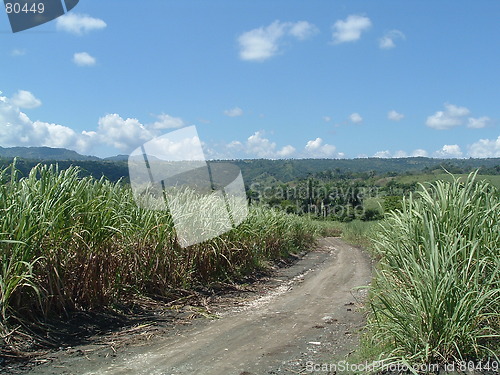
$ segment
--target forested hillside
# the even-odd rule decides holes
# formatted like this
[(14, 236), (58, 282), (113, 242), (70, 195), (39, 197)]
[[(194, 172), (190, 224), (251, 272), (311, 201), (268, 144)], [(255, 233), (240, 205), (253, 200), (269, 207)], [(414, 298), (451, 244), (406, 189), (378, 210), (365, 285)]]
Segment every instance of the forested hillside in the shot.
[[(336, 159), (287, 159), (279, 160), (259, 159), (237, 160), (230, 161), (241, 169), (247, 189), (254, 183), (268, 184), (281, 183), (286, 183), (310, 177), (322, 179), (367, 178), (375, 176), (394, 176), (404, 174), (441, 173), (445, 170), (458, 174), (468, 173), (473, 170), (480, 169), (480, 174), (496, 175), (500, 174), (500, 158), (480, 159), (440, 159), (418, 157), (414, 158), (392, 158), (388, 159), (378, 158)], [(81, 167), (83, 175), (99, 178), (103, 176), (112, 181), (117, 181), (121, 178), (128, 180), (127, 156), (123, 155), (102, 159), (95, 157), (82, 155), (70, 150), (45, 147), (22, 147), (4, 148), (0, 147), (0, 167), (9, 165), (14, 157), (19, 157), (17, 166), (21, 173), (25, 174), (38, 163), (49, 164), (57, 163), (61, 169), (66, 169), (72, 165)], [(229, 161), (217, 160), (208, 163), (220, 163)]]

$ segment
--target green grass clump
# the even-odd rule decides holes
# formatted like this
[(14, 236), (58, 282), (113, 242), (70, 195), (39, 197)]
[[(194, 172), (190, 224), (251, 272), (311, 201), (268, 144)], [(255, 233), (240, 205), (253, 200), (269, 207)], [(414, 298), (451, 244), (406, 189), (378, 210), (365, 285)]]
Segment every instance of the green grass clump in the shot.
[(168, 299), (173, 295), (173, 291), (233, 279), (264, 265), (270, 259), (276, 259), (311, 246), (321, 229), (313, 220), (262, 207), (251, 207), (248, 217), (241, 225), (219, 237), (185, 248), (178, 245), (172, 219), (168, 212), (144, 209), (136, 204), (130, 187), (120, 183), (112, 183), (104, 179), (80, 178), (78, 167), (59, 171), (57, 166), (37, 166), (25, 177), (20, 177), (14, 165), (0, 172), (0, 331), (16, 321), (35, 321), (44, 316), (56, 316), (70, 311), (95, 309), (109, 306), (134, 294), (140, 294)]
[(379, 222), (369, 221), (354, 220), (347, 223), (343, 223), (342, 237), (345, 241), (355, 245), (360, 246), (367, 248), (371, 248), (372, 244), (372, 236)]
[(381, 259), (372, 284), (370, 304), (372, 311), (370, 330), (370, 345), (382, 348), (381, 358), (404, 363), (442, 363), (461, 360), (479, 360), (500, 354), (500, 206), (499, 191), (486, 181), (478, 181), (475, 174), (470, 174), (467, 179), (455, 179), (451, 182), (435, 181), (403, 202), (403, 210), (388, 213), (375, 240), (375, 252)]

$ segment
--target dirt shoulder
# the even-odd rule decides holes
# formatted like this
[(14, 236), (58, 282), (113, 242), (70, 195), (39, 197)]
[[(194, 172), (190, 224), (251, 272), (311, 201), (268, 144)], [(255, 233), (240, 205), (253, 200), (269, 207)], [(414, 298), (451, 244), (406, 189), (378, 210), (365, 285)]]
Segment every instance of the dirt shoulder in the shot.
[(33, 366), (3, 368), (10, 373), (39, 374), (135, 374), (202, 374), (206, 375), (234, 374), (239, 375), (312, 373), (330, 373), (321, 369), (321, 365), (346, 360), (356, 348), (359, 336), (358, 332), (365, 322), (360, 308), (366, 296), (366, 291), (353, 288), (368, 285), (371, 277), (371, 262), (367, 254), (337, 238), (325, 238), (320, 241), (316, 249), (306, 254), (291, 266), (278, 269), (269, 276), (256, 282), (241, 286), (230, 293), (210, 296), (203, 300), (202, 306), (173, 306), (164, 313), (173, 318), (162, 324), (147, 321), (117, 332), (112, 332), (93, 340), (88, 344), (71, 347), (39, 357)]

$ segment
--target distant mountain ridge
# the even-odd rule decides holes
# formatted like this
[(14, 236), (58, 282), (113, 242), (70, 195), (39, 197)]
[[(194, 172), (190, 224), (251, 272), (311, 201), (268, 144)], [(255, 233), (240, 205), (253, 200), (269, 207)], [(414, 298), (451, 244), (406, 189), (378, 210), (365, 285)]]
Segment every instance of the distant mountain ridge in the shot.
[(15, 147), (5, 148), (0, 146), (0, 157), (11, 158), (17, 157), (30, 160), (51, 160), (58, 161), (73, 160), (77, 161), (88, 160), (102, 160), (101, 158), (94, 156), (90, 156), (82, 155), (74, 151), (63, 148), (39, 147)]
[[(209, 165), (220, 163), (232, 163), (240, 168), (245, 182), (249, 186), (253, 183), (266, 183), (270, 181), (276, 181), (284, 183), (313, 176), (338, 176), (364, 173), (368, 175), (373, 174), (400, 173), (416, 173), (435, 170), (443, 171), (443, 168), (452, 173), (462, 173), (479, 168), (488, 174), (500, 175), (500, 158), (472, 159), (438, 159), (422, 157), (413, 157), (409, 158), (388, 158), (328, 159), (282, 159), (278, 160), (260, 159), (216, 160), (208, 160)], [(84, 175), (91, 175), (97, 178), (104, 176), (113, 181), (123, 178), (127, 179), (129, 175), (128, 166), (128, 155), (118, 155), (106, 158), (82, 155), (76, 152), (62, 148), (38, 147), (18, 147), (6, 148), (0, 147), (0, 168), (6, 167), (15, 156), (23, 160), (16, 165), (23, 170), (25, 176), (32, 167), (41, 162), (46, 163), (58, 162), (60, 168), (64, 169), (72, 165), (76, 165), (82, 168)], [(148, 160), (155, 160), (151, 155)]]
[(13, 147), (5, 148), (0, 146), (0, 157), (7, 158), (12, 158), (16, 157), (29, 160), (46, 161), (107, 161), (111, 162), (128, 161), (129, 155), (121, 154), (104, 158), (96, 157), (98, 156), (83, 155), (75, 151), (64, 148), (40, 147)]

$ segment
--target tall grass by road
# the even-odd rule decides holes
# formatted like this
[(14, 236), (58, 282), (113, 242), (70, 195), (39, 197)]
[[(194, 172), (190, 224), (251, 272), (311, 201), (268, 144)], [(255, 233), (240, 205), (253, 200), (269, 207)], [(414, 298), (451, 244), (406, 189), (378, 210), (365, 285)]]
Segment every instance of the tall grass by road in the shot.
[(475, 174), (471, 174), (466, 180), (455, 179), (451, 182), (437, 181), (422, 187), (420, 191), (404, 202), (402, 211), (389, 213), (375, 241), (375, 251), (381, 259), (372, 284), (371, 299), (372, 318), (370, 345), (383, 348), (382, 358), (413, 363), (440, 363), (462, 360), (479, 360), (489, 357), (495, 358), (500, 352), (500, 206), (499, 191), (487, 182), (475, 180)]
[(173, 291), (216, 281), (226, 281), (262, 266), (267, 260), (281, 257), (311, 245), (320, 229), (312, 220), (261, 207), (252, 207), (248, 218), (237, 228), (217, 238), (183, 249), (177, 244), (172, 220), (168, 212), (148, 210), (136, 205), (130, 188), (118, 183), (111, 183), (103, 179), (79, 178), (79, 169), (60, 170), (55, 166), (37, 166), (25, 177), (20, 177), (14, 166), (0, 172), (0, 329), (6, 327), (13, 318), (32, 319), (44, 315), (62, 314), (74, 310), (85, 310), (107, 306), (134, 293), (169, 298)]

